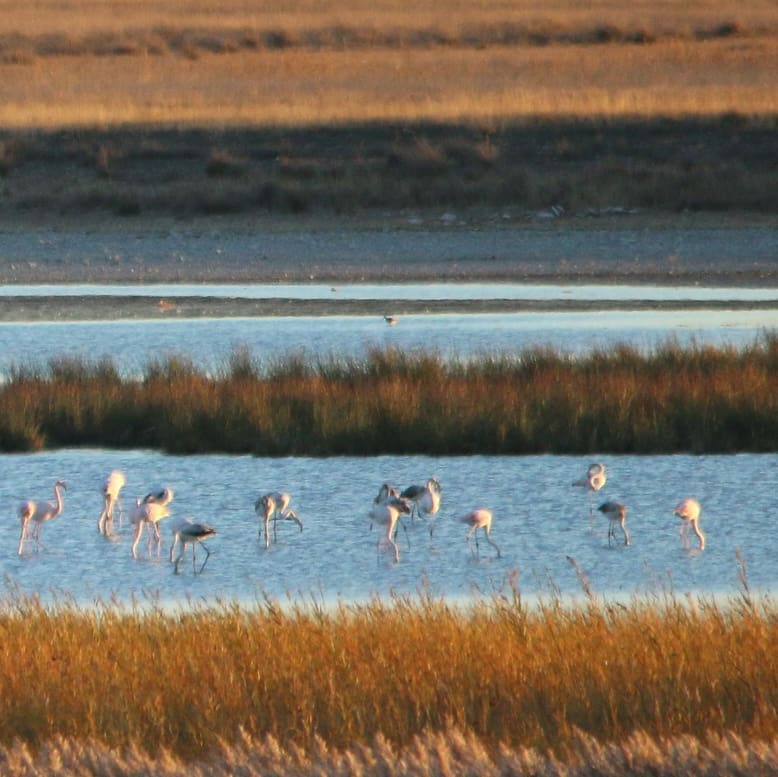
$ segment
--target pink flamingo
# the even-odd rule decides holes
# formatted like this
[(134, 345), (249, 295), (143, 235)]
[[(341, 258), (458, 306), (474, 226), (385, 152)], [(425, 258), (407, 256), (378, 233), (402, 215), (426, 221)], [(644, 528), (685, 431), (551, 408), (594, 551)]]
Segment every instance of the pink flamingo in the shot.
[(681, 519), (680, 532), (681, 541), (684, 548), (689, 548), (689, 531), (692, 530), (699, 540), (699, 549), (704, 551), (705, 545), (705, 537), (698, 524), (702, 509), (699, 501), (693, 498), (685, 498), (674, 508), (674, 514)]
[[(303, 524), (294, 510), (288, 509), (292, 498), (288, 492), (270, 492), (259, 497), (255, 504), (255, 513), (262, 518), (265, 530), (265, 548), (270, 548), (269, 524), (272, 517), (273, 522), (274, 540), (277, 541), (277, 520), (287, 520), (295, 522), (303, 532)], [(261, 527), (259, 531), (260, 537), (262, 532)]]
[(24, 541), (28, 538), (28, 527), (31, 521), (33, 525), (31, 536), (37, 547), (41, 547), (39, 539), (41, 526), (45, 522), (52, 520), (60, 515), (64, 506), (62, 491), (68, 489), (64, 480), (58, 480), (54, 485), (54, 500), (39, 502), (29, 500), (22, 503), (19, 508), (19, 514), (21, 521), (21, 530), (18, 550), (18, 554), (22, 555)]
[(471, 537), (475, 536), (476, 548), (476, 556), (480, 555), (477, 530), (482, 529), (487, 542), (497, 550), (497, 557), (501, 557), (501, 552), (499, 546), (491, 539), (490, 534), (492, 525), (493, 515), (491, 510), (484, 508), (477, 508), (459, 519), (470, 527), (466, 536), (467, 543), (472, 552)]
[(103, 510), (98, 520), (97, 526), (98, 532), (107, 536), (112, 533), (115, 506), (118, 502), (120, 493), (126, 482), (124, 474), (121, 471), (115, 470), (109, 474), (104, 483), (103, 487), (104, 503)]
[(130, 513), (130, 520), (134, 527), (133, 541), (131, 549), (133, 558), (137, 558), (137, 548), (145, 528), (149, 527), (148, 549), (150, 553), (152, 540), (156, 538), (158, 552), (161, 544), (161, 537), (158, 524), (162, 520), (170, 516), (170, 511), (167, 504), (153, 501), (148, 502), (138, 498)]
[(607, 482), (607, 478), (605, 465), (599, 462), (590, 465), (585, 476), (571, 483), (575, 487), (584, 487), (587, 491), (589, 502), (589, 511), (590, 523), (593, 523), (593, 494), (601, 490)]
[[(407, 500), (398, 499), (383, 503), (374, 503), (368, 514), (371, 524), (375, 523), (385, 528), (385, 534), (379, 538), (376, 544), (377, 552), (379, 556), (382, 543), (392, 547), (394, 551), (395, 561), (399, 561), (400, 555), (395, 537), (397, 525), (401, 515), (411, 513), (411, 507)], [(403, 524), (407, 536), (407, 530)]]

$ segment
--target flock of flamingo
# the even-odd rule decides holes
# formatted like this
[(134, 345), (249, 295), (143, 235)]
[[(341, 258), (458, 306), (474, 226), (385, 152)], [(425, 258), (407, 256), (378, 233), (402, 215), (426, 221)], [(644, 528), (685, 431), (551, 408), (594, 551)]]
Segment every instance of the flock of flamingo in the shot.
[[(673, 512), (680, 520), (680, 534), (683, 547), (690, 548), (690, 532), (694, 533), (698, 540), (700, 551), (705, 549), (705, 536), (699, 525), (702, 508), (698, 500), (688, 497), (677, 504)], [(626, 527), (627, 507), (621, 502), (614, 500), (607, 500), (598, 506), (597, 510), (602, 513), (609, 522), (608, 539), (610, 544), (616, 534), (616, 527), (619, 526), (623, 534), (625, 545), (630, 545), (630, 537)], [(607, 481), (606, 467), (601, 463), (597, 462), (590, 465), (585, 476), (573, 482), (572, 486), (585, 488), (589, 496), (589, 507), (590, 521), (593, 521), (593, 495), (604, 487)]]
[[(440, 508), (442, 487), (437, 477), (430, 477), (424, 485), (413, 485), (403, 490), (386, 483), (382, 485), (368, 513), (371, 528), (374, 523), (383, 530), (375, 546), (380, 557), (382, 547), (391, 548), (396, 562), (401, 558), (396, 538), (400, 526), (407, 532), (402, 516), (418, 517), (427, 520), (431, 537), (434, 529), (434, 519)], [(148, 529), (148, 551), (156, 541), (157, 553), (161, 546), (160, 522), (171, 515), (169, 506), (174, 496), (172, 489), (164, 488), (136, 499), (128, 515), (133, 528), (132, 556), (137, 559), (137, 549), (144, 532)], [(216, 530), (208, 524), (185, 518), (172, 519), (173, 541), (168, 554), (177, 574), (188, 547), (192, 547), (192, 563), (195, 574), (203, 571), (210, 555), (204, 541), (216, 534)], [(63, 479), (54, 483), (54, 500), (36, 502), (28, 499), (19, 506), (21, 525), (18, 554), (22, 555), (26, 543), (32, 542), (39, 549), (41, 525), (61, 515), (64, 505), (63, 491), (68, 487)], [(272, 521), (273, 541), (277, 541), (277, 526), (280, 521), (292, 521), (303, 531), (303, 523), (294, 510), (290, 509), (291, 495), (286, 492), (273, 491), (263, 494), (255, 501), (255, 512), (259, 520), (259, 538), (264, 533), (265, 548), (270, 548)], [(97, 522), (97, 531), (106, 536), (113, 535), (114, 513), (126, 480), (122, 471), (113, 470), (103, 482), (103, 508)], [(480, 556), (479, 529), (488, 544), (494, 548), (499, 559), (501, 550), (491, 537), (493, 512), (480, 506), (461, 517), (460, 521), (467, 525), (466, 542), (476, 556)], [(699, 526), (702, 505), (694, 498), (685, 498), (675, 507), (674, 513), (680, 520), (681, 544), (688, 549), (691, 531), (697, 536), (700, 551), (705, 548), (705, 537)], [(609, 521), (608, 544), (615, 538), (617, 525), (621, 530), (625, 546), (631, 543), (626, 525), (627, 507), (619, 501), (607, 500), (596, 508)], [(573, 482), (572, 486), (585, 488), (588, 494), (590, 523), (594, 517), (593, 496), (608, 482), (605, 466), (598, 462), (590, 465), (585, 476)], [(198, 571), (196, 555), (198, 545), (207, 555)]]

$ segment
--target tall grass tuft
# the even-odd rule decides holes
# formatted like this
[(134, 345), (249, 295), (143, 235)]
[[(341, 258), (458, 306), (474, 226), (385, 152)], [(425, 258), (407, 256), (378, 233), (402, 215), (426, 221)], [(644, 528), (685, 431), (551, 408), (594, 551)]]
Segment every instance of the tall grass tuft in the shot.
[(69, 445), (91, 445), (159, 448), (173, 452), (223, 451), (274, 455), (304, 454), (319, 455), (397, 453), (466, 454), (582, 453), (592, 451), (623, 453), (772, 451), (778, 444), (778, 347), (775, 334), (766, 334), (741, 349), (667, 342), (646, 354), (626, 344), (576, 357), (547, 348), (534, 348), (512, 354), (485, 354), (472, 359), (444, 358), (438, 353), (375, 349), (362, 358), (309, 359), (300, 352), (259, 364), (245, 349), (235, 351), (222, 370), (206, 375), (186, 356), (171, 356), (148, 363), (141, 380), (121, 377), (109, 359), (97, 363), (68, 359), (52, 359), (47, 369), (16, 367), (0, 390), (0, 446), (4, 450), (28, 450)]
[(708, 747), (741, 751), (759, 742), (778, 742), (778, 659), (773, 648), (778, 632), (775, 604), (747, 593), (723, 603), (661, 595), (614, 605), (591, 595), (581, 604), (567, 604), (554, 595), (529, 608), (516, 589), (464, 608), (422, 595), (325, 608), (317, 604), (265, 601), (250, 608), (227, 603), (164, 610), (153, 603), (127, 607), (105, 603), (87, 611), (67, 601), (48, 606), (35, 599), (8, 597), (0, 610), (0, 743), (12, 761), (23, 747), (45, 754), (65, 741), (79, 744), (74, 749), (104, 748), (136, 758), (154, 756), (172, 760), (285, 758), (328, 759), (346, 751), (384, 757), (394, 764), (401, 749), (427, 765), (442, 757), (458, 764), (465, 755), (494, 773), (496, 765), (552, 757), (572, 766), (590, 760), (667, 758), (673, 741), (694, 758)]

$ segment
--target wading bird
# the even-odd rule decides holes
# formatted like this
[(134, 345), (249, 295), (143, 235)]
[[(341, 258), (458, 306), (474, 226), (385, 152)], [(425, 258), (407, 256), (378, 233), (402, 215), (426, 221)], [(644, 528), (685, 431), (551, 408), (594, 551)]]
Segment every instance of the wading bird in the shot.
[(593, 523), (593, 494), (601, 490), (604, 486), (607, 480), (606, 470), (604, 464), (597, 462), (590, 465), (585, 476), (571, 483), (575, 487), (582, 487), (586, 489), (588, 494), (590, 523)]
[(481, 528), (488, 543), (494, 547), (497, 551), (497, 557), (501, 557), (501, 552), (499, 546), (492, 540), (490, 536), (493, 514), (491, 510), (484, 508), (478, 508), (459, 519), (470, 527), (465, 538), (472, 552), (471, 537), (475, 535), (476, 549), (476, 556), (480, 556), (480, 551), (477, 530)]
[(379, 490), (378, 494), (374, 500), (374, 504), (385, 504), (390, 501), (400, 499), (400, 494), (399, 489), (387, 483), (384, 483)]
[(158, 553), (161, 543), (161, 538), (158, 523), (165, 518), (169, 517), (170, 513), (167, 503), (147, 502), (138, 498), (130, 513), (130, 520), (134, 527), (133, 541), (131, 549), (133, 558), (137, 558), (137, 548), (145, 528), (149, 527), (149, 535), (147, 549), (151, 551), (152, 539), (156, 539)]
[[(268, 549), (270, 545), (269, 525), (271, 517), (274, 513), (276, 509), (275, 501), (270, 494), (264, 494), (258, 498), (255, 504), (255, 511), (258, 517), (262, 519), (264, 525), (265, 535), (265, 548)], [(260, 524), (258, 535), (260, 538), (262, 535), (262, 527)]]
[[(174, 565), (175, 574), (179, 574), (179, 565), (185, 554), (188, 545), (192, 545), (193, 570), (194, 574), (202, 573), (210, 555), (210, 551), (203, 541), (216, 534), (216, 530), (208, 524), (202, 523), (195, 523), (186, 518), (176, 520), (173, 529), (173, 542), (170, 549), (170, 560)], [(196, 565), (196, 549), (199, 544), (205, 552), (206, 556), (198, 572)], [(180, 542), (181, 550), (175, 561), (173, 557), (175, 548)]]
[(683, 548), (689, 548), (690, 541), (689, 534), (690, 530), (694, 532), (699, 541), (699, 549), (704, 551), (705, 545), (705, 536), (699, 526), (699, 520), (701, 513), (701, 505), (695, 498), (685, 498), (674, 508), (674, 514), (680, 518), (681, 522), (679, 531)]
[(608, 538), (609, 546), (615, 535), (616, 524), (620, 526), (624, 536), (624, 545), (630, 545), (630, 538), (626, 527), (627, 507), (622, 503), (614, 500), (610, 500), (601, 504), (598, 509), (609, 520)]
[[(114, 516), (114, 509), (118, 502), (120, 493), (126, 482), (124, 474), (118, 470), (114, 470), (108, 476), (105, 481), (103, 486), (104, 504), (102, 512), (97, 523), (98, 532), (107, 536), (112, 533)], [(121, 506), (119, 508), (121, 512)]]
[(411, 517), (414, 517), (414, 513), (420, 517), (422, 513), (429, 515), (434, 515), (439, 511), (442, 487), (439, 481), (436, 477), (432, 477), (423, 485), (411, 485), (400, 493), (400, 497), (411, 502), (412, 508)]
[(141, 501), (146, 504), (152, 504), (167, 505), (171, 503), (174, 497), (174, 493), (172, 489), (168, 488), (163, 488), (158, 491), (150, 492)]
[(18, 555), (22, 554), (24, 541), (28, 538), (29, 523), (32, 522), (31, 537), (34, 541), (37, 548), (41, 546), (39, 539), (41, 525), (45, 522), (52, 520), (60, 515), (64, 506), (62, 491), (68, 489), (64, 480), (58, 480), (54, 485), (54, 500), (40, 502), (30, 501), (23, 502), (18, 509), (21, 522), (21, 529), (18, 550)]
[[(401, 515), (410, 513), (411, 509), (409, 502), (403, 498), (382, 503), (374, 503), (368, 514), (370, 521), (371, 528), (374, 523), (385, 529), (385, 533), (376, 542), (377, 554), (380, 558), (381, 545), (391, 546), (394, 551), (395, 561), (399, 561), (400, 554), (395, 537), (398, 522)], [(405, 531), (410, 548), (410, 541), (408, 537), (407, 528), (402, 524)]]
[(261, 495), (255, 504), (255, 512), (263, 520), (266, 538), (266, 549), (270, 545), (269, 526), (271, 518), (273, 522), (273, 541), (277, 541), (277, 522), (280, 520), (296, 522), (301, 532), (304, 525), (294, 510), (289, 509), (291, 498), (289, 493), (276, 491)]

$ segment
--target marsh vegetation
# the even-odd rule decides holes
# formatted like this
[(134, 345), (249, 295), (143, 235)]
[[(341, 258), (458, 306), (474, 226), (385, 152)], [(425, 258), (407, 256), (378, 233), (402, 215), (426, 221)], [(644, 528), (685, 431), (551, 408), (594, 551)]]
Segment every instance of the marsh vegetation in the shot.
[(238, 347), (217, 374), (206, 374), (185, 356), (171, 356), (148, 363), (141, 379), (123, 378), (109, 358), (94, 362), (66, 357), (52, 359), (46, 367), (16, 366), (0, 390), (0, 449), (18, 451), (83, 445), (128, 448), (152, 448), (174, 453), (224, 452), (263, 455), (371, 455), (391, 453), (446, 455), (465, 454), (582, 453), (757, 452), (774, 451), (778, 437), (776, 395), (778, 345), (774, 336), (767, 333), (746, 348), (677, 345), (671, 341), (647, 353), (627, 345), (575, 357), (549, 348), (532, 348), (517, 354), (485, 355), (466, 360), (448, 359), (433, 353), (407, 353), (393, 348), (372, 350), (367, 357), (311, 359), (293, 354), (262, 364)]
[(95, 769), (98, 762), (113, 764), (119, 772), (152, 759), (171, 772), (198, 761), (221, 773), (228, 768), (273, 767), (280, 771), (315, 762), (327, 773), (373, 774), (378, 762), (396, 774), (402, 752), (417, 772), (439, 762), (462, 774), (473, 763), (495, 774), (499, 764), (534, 773), (540, 765), (573, 774), (586, 762), (617, 770), (640, 764), (678, 775), (694, 761), (722, 758), (717, 774), (767, 757), (776, 738), (775, 606), (752, 595), (742, 570), (743, 592), (726, 603), (679, 599), (670, 593), (622, 604), (607, 604), (588, 592), (581, 604), (564, 604), (553, 594), (538, 605), (526, 606), (518, 590), (464, 609), (422, 596), (327, 609), (311, 603), (282, 606), (269, 600), (254, 607), (191, 605), (172, 612), (150, 604), (128, 609), (106, 603), (86, 611), (66, 602), (48, 607), (28, 598), (7, 600), (0, 615), (3, 634), (0, 674), (0, 742), (8, 748), (3, 759), (14, 770), (34, 761)]
[(0, 48), (0, 75), (5, 87), (0, 113), (0, 177), (3, 212), (71, 216), (91, 212), (126, 216), (282, 212), (346, 213), (420, 207), (597, 208), (611, 206), (663, 209), (775, 211), (776, 173), (772, 161), (778, 100), (778, 28), (770, 2), (668, 4), (559, 3), (446, 3), (343, 3), (267, 3), (258, 9), (225, 0), (216, 14), (196, 1), (143, 3), (102, 10), (76, 0), (65, 4), (5, 3)]

